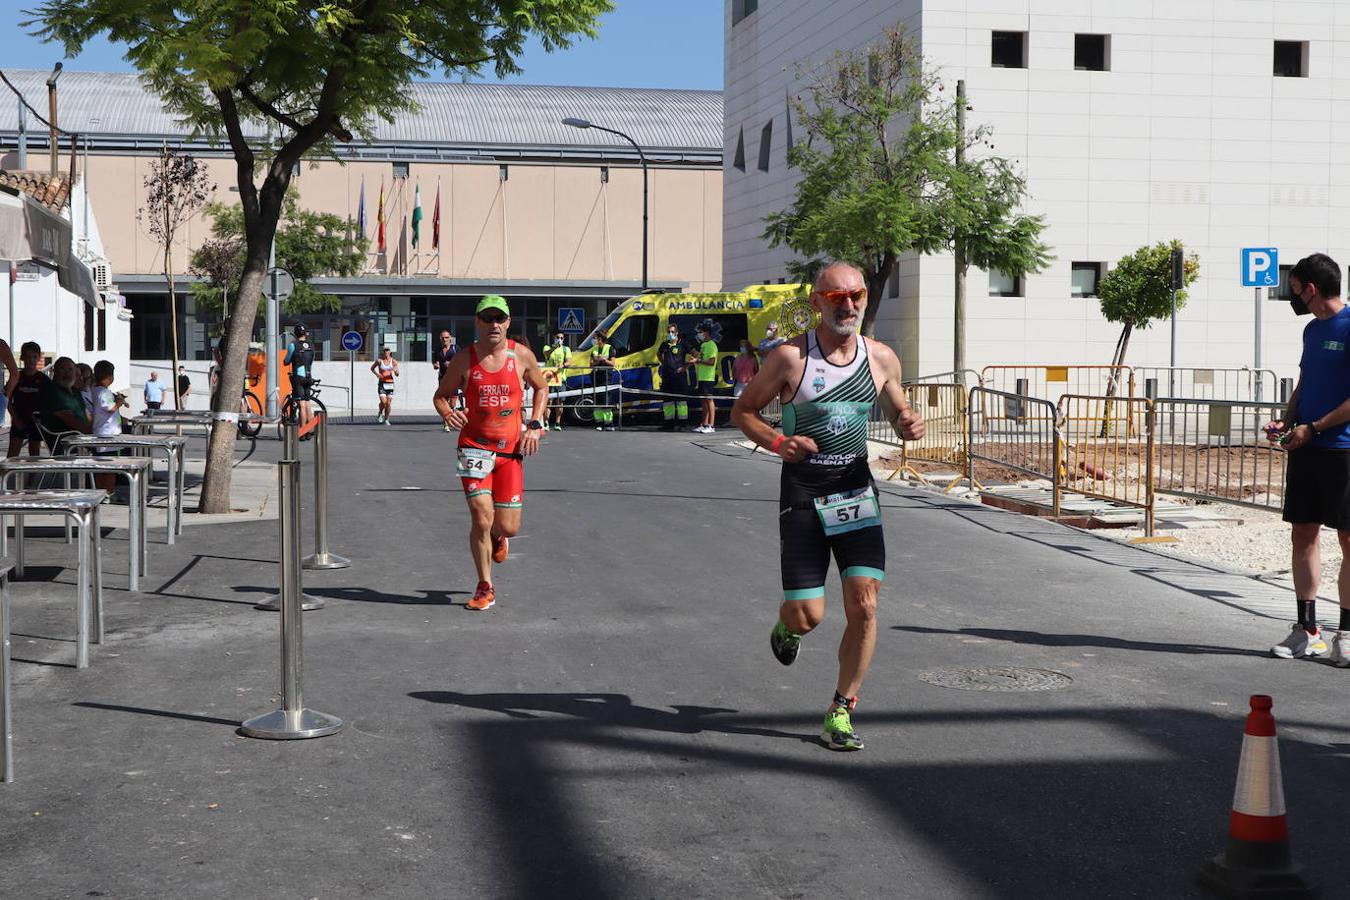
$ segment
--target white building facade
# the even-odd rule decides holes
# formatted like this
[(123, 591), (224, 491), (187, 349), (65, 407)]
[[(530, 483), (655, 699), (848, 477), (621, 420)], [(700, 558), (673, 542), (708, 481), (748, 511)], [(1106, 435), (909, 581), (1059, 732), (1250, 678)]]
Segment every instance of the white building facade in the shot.
[[(786, 162), (787, 135), (804, 140), (800, 124), (787, 121), (799, 61), (826, 62), (835, 52), (872, 44), (886, 26), (902, 24), (918, 37), (925, 56), (951, 90), (964, 78), (969, 99), (968, 127), (992, 126), (993, 153), (1015, 161), (1028, 181), (1027, 211), (1045, 215), (1054, 260), (1046, 270), (1015, 282), (972, 269), (968, 280), (966, 365), (1108, 363), (1120, 328), (1104, 320), (1093, 292), (1098, 275), (1139, 246), (1176, 238), (1200, 257), (1200, 274), (1177, 321), (1178, 366), (1251, 367), (1257, 359), (1255, 290), (1241, 285), (1241, 248), (1275, 247), (1283, 269), (1310, 252), (1327, 252), (1344, 265), (1350, 248), (1350, 171), (1341, 166), (1333, 124), (1350, 108), (1350, 58), (1339, 52), (1350, 37), (1350, 2), (1253, 0), (1175, 0), (1164, 4), (1079, 0), (845, 0), (827, 5), (807, 0), (727, 0), (726, 9), (724, 220), (723, 279), (728, 288), (783, 278), (790, 250), (769, 248), (761, 236), (764, 216), (791, 204), (796, 177)], [(951, 369), (953, 270), (951, 255), (903, 258), (880, 309), (876, 334), (900, 350), (908, 375)], [(1283, 281), (1262, 303), (1261, 364), (1283, 376), (1295, 376), (1303, 324), (1282, 301)], [(1170, 329), (1166, 321), (1133, 336), (1127, 363), (1157, 366), (1169, 363)]]

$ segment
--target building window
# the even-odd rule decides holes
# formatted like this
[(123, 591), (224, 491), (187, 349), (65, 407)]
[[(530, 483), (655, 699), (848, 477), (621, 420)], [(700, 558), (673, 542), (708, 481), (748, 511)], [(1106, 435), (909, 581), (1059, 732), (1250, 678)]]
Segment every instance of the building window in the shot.
[(94, 307), (87, 303), (82, 303), (84, 315), (84, 351), (91, 352), (95, 350), (95, 311)]
[(1103, 264), (1098, 262), (1072, 262), (1071, 267), (1071, 296), (1078, 297), (1097, 297), (1097, 289), (1103, 270)]
[(504, 182), (509, 181), (509, 166), (505, 164), (501, 164), (499, 167), (499, 181)]
[(409, 175), (409, 168), (410, 164), (407, 162), (392, 162), (393, 178), (398, 179), (406, 179)]
[(607, 184), (609, 181), (610, 175), (608, 166), (600, 166), (600, 180), (602, 184)]
[(887, 294), (888, 298), (893, 299), (898, 298), (900, 291), (899, 286), (900, 282), (899, 269), (899, 265), (897, 261), (889, 272)]
[(756, 11), (758, 7), (758, 0), (733, 0), (732, 9), (732, 26), (736, 25)]
[(1109, 35), (1093, 34), (1076, 34), (1075, 38), (1074, 57), (1074, 66), (1076, 70), (1099, 71), (1107, 71), (1111, 68), (1109, 55), (1110, 45)]
[(1274, 41), (1274, 59), (1273, 74), (1278, 77), (1308, 77), (1309, 44), (1305, 41)]
[(1289, 288), (1289, 274), (1294, 266), (1290, 265), (1280, 265), (1278, 275), (1278, 284), (1275, 289), (1271, 290), (1268, 295), (1269, 299), (1277, 299), (1285, 301), (1290, 301), (1294, 299), (1291, 294)]
[(759, 154), (758, 167), (761, 171), (768, 172), (770, 167), (770, 156), (771, 152), (773, 120), (771, 118), (762, 129), (759, 150)]
[(992, 36), (992, 66), (1002, 68), (1027, 68), (1027, 32), (993, 31)]
[(741, 126), (738, 136), (735, 152), (733, 158), (733, 167), (743, 172), (746, 170), (745, 160), (744, 137), (744, 130)]
[(996, 269), (990, 269), (989, 274), (989, 295), (999, 297), (1023, 297), (1023, 278), (1008, 275)]
[(97, 351), (105, 351), (107, 348), (107, 336), (106, 327), (107, 309), (104, 307), (97, 310)]

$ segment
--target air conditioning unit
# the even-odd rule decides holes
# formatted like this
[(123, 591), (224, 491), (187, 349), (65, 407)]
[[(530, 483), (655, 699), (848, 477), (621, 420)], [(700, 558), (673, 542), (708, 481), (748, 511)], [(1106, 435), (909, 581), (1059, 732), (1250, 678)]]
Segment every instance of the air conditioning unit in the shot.
[(106, 261), (92, 263), (95, 285), (98, 290), (108, 290), (112, 285), (110, 263)]

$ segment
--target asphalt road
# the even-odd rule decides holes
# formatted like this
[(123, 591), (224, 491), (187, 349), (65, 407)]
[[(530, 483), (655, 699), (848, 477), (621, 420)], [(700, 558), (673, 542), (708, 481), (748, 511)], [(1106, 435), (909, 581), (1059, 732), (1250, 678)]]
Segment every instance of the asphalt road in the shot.
[[(1332, 898), (1350, 896), (1339, 862), (1345, 848), (1342, 784), (1350, 738), (1343, 713), (1350, 671), (1265, 656), (1288, 623), (1247, 598), (1262, 591), (1253, 582), (1009, 513), (886, 486), (883, 505), (889, 555), (876, 657), (854, 718), (866, 750), (831, 754), (817, 740), (844, 621), (833, 582), (829, 614), (790, 669), (771, 658), (767, 638), (778, 604), (776, 461), (732, 447), (729, 433), (701, 436), (571, 430), (553, 435), (527, 469), (524, 530), (497, 575), (498, 606), (485, 614), (463, 608), (476, 582), (466, 553), (467, 517), (450, 462), (453, 437), (432, 426), (334, 428), (332, 549), (355, 560), (352, 569), (306, 575), (305, 588), (328, 606), (305, 616), (305, 703), (350, 722), (339, 736), (286, 744), (237, 736), (237, 722), (277, 705), (277, 617), (251, 608), (276, 582), (274, 521), (191, 528), (176, 548), (153, 545), (146, 593), (126, 593), (123, 533), (109, 538), (108, 637), (86, 671), (73, 670), (71, 550), (55, 537), (32, 541), (33, 573), (13, 587), (17, 782), (0, 786), (0, 897), (668, 897), (1159, 898), (1203, 896), (1191, 885), (1200, 862), (1223, 847), (1248, 694), (1274, 694), (1294, 850)], [(920, 677), (987, 665), (1050, 669), (1072, 680), (1056, 691), (987, 692), (935, 686)]]

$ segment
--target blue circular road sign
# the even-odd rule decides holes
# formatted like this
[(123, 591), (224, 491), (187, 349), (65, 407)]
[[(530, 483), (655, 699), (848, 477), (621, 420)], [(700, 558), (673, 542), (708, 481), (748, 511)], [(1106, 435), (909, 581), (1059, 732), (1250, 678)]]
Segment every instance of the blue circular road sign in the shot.
[(342, 334), (341, 343), (343, 348), (349, 351), (356, 351), (361, 349), (363, 345), (363, 337), (359, 332), (353, 331), (347, 331)]

